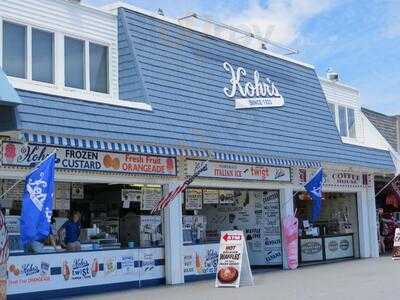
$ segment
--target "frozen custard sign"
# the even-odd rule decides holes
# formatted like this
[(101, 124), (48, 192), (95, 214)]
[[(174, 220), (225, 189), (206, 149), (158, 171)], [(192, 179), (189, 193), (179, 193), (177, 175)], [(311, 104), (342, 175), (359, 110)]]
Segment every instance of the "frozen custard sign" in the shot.
[(224, 88), (224, 93), (226, 96), (235, 100), (235, 109), (264, 107), (279, 107), (284, 105), (284, 100), (274, 83), (267, 77), (263, 80), (257, 70), (253, 71), (252, 78), (248, 76), (247, 71), (242, 67), (235, 68), (228, 62), (224, 62), (223, 66), (226, 71), (230, 73), (231, 77), (229, 85)]

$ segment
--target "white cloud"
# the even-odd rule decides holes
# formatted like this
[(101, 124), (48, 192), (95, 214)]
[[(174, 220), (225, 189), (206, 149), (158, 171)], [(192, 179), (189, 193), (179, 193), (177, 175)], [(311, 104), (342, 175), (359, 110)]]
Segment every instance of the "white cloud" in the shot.
[(224, 22), (249, 29), (253, 32), (281, 43), (290, 44), (300, 37), (302, 24), (333, 7), (334, 0), (269, 0), (266, 6), (262, 5), (259, 0), (250, 0), (248, 8), (235, 17), (225, 19)]

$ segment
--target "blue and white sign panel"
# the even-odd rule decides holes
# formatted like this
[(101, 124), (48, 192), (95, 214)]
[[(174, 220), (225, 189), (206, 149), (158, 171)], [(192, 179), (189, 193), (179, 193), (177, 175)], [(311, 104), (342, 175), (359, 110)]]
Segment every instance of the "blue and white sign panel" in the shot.
[(147, 280), (160, 280), (165, 277), (164, 264), (164, 248), (150, 248), (148, 249), (133, 249), (102, 251), (91, 251), (75, 253), (56, 253), (50, 254), (11, 256), (8, 263), (8, 274), (7, 291), (9, 295), (51, 291), (82, 287), (90, 287), (99, 285), (114, 284), (129, 282), (138, 286), (145, 285)]

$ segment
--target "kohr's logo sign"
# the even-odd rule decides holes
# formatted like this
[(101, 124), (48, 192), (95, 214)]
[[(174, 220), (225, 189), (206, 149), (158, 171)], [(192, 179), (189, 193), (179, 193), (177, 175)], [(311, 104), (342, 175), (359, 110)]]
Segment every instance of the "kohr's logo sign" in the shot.
[(230, 73), (231, 77), (230, 82), (229, 80), (230, 85), (224, 88), (224, 93), (226, 96), (235, 100), (235, 108), (238, 109), (262, 107), (279, 107), (284, 105), (284, 98), (282, 97), (274, 83), (267, 77), (264, 79), (261, 78), (259, 73), (256, 69), (253, 74), (253, 78), (247, 78), (247, 71), (242, 67), (234, 68), (229, 62), (224, 62), (223, 66), (226, 71)]

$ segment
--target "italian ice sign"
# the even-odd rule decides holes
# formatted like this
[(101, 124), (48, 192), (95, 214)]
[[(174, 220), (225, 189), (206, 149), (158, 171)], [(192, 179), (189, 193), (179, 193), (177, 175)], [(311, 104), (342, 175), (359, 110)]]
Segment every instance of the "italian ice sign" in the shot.
[(28, 144), (24, 144), (13, 142), (3, 142), (2, 147), (2, 164), (8, 166), (12, 166), (31, 167), (42, 161), (51, 153), (57, 149), (56, 158), (56, 168), (63, 169), (104, 172), (113, 172), (135, 174), (168, 175), (176, 175), (176, 160), (172, 157), (142, 155), (127, 153), (121, 153), (107, 152), (83, 149), (69, 148), (59, 148), (42, 145)]

